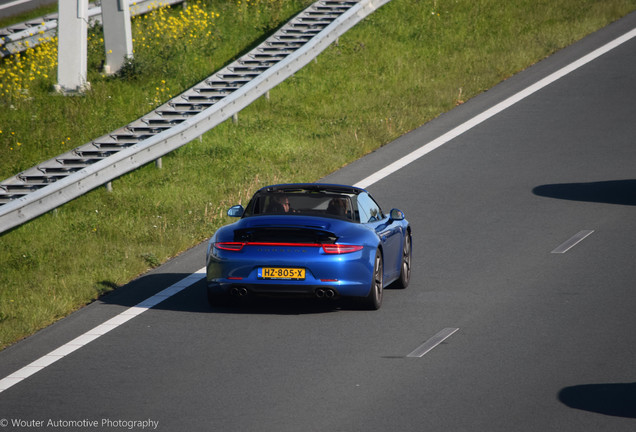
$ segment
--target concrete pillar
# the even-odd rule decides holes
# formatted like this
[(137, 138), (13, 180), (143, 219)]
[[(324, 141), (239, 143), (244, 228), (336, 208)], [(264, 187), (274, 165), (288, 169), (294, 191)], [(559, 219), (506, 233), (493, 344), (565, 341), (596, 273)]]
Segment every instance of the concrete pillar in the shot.
[(101, 2), (105, 47), (106, 60), (104, 70), (105, 74), (113, 74), (119, 71), (127, 59), (131, 59), (133, 55), (132, 33), (131, 26), (129, 0), (108, 0)]
[(88, 11), (88, 0), (58, 0), (58, 83), (55, 87), (61, 93), (68, 94), (81, 93), (90, 88), (90, 84), (87, 81), (87, 33)]

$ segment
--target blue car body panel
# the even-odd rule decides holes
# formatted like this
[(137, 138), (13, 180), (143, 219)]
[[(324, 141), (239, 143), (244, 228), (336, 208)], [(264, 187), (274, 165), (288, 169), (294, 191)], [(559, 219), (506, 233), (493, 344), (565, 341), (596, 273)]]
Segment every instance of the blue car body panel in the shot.
[[(388, 285), (399, 277), (405, 236), (410, 235), (410, 227), (403, 217), (395, 220), (382, 213), (376, 219), (362, 224), (359, 220), (357, 204), (353, 200), (366, 191), (351, 186), (303, 184), (269, 186), (257, 192), (239, 221), (219, 228), (209, 241), (207, 256), (207, 282), (209, 295), (225, 295), (240, 289), (252, 295), (268, 295), (315, 296), (325, 290), (337, 297), (365, 297), (369, 295), (372, 283), (376, 251), (381, 250), (384, 263), (384, 286)], [(259, 213), (253, 201), (264, 200), (268, 193), (289, 192), (289, 196), (298, 203), (310, 203), (312, 208), (305, 208), (297, 214), (279, 214)], [(333, 196), (346, 198), (349, 207), (346, 216), (342, 212), (337, 216), (328, 214), (324, 202)], [(298, 279), (288, 275), (281, 279), (263, 278), (263, 268), (304, 270), (304, 278)], [(334, 250), (343, 251), (346, 253), (334, 253)]]

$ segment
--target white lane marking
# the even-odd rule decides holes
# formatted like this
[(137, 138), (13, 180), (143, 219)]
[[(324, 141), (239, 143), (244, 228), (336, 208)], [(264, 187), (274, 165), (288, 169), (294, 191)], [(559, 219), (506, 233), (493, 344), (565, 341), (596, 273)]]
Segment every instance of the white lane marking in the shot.
[(2, 5), (0, 5), (0, 10), (8, 8), (25, 3), (27, 3), (31, 1), (32, 0), (18, 0)]
[(163, 301), (201, 280), (205, 275), (205, 267), (204, 267), (167, 288), (152, 296), (83, 334), (64, 345), (54, 350), (1, 380), (0, 381), (0, 393), (52, 364), (107, 333), (139, 315)]
[(582, 241), (594, 232), (594, 230), (584, 230), (579, 232), (565, 242), (560, 245), (550, 253), (557, 254), (561, 254), (565, 253)]
[(445, 328), (432, 337), (423, 344), (406, 356), (409, 357), (416, 357), (421, 358), (453, 334), (459, 330), (458, 328)]
[(546, 77), (503, 101), (451, 130), (443, 135), (431, 141), (407, 155), (353, 185), (362, 188), (366, 188), (392, 174), (462, 134), (487, 120), (559, 79), (574, 71), (624, 43), (636, 37), (636, 29), (633, 30), (619, 37)]

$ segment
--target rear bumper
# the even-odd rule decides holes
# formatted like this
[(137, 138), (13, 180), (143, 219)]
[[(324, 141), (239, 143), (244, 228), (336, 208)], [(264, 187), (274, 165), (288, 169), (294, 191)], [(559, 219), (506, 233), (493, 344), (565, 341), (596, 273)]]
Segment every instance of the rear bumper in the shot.
[(207, 287), (208, 295), (213, 296), (257, 297), (294, 297), (336, 299), (343, 297), (360, 297), (367, 296), (371, 285), (352, 284), (345, 285), (337, 282), (324, 282), (317, 284), (279, 283), (256, 283), (226, 282), (208, 281)]
[[(285, 247), (245, 247), (239, 253), (214, 249), (208, 256), (207, 265), (207, 276), (208, 294), (213, 295), (235, 294), (235, 290), (255, 296), (291, 296), (320, 297), (323, 292), (329, 292), (329, 297), (366, 297), (370, 291), (375, 251), (371, 247), (351, 253), (332, 255), (325, 254), (321, 248)], [(295, 268), (305, 268), (305, 280), (264, 279), (258, 271), (264, 267)]]

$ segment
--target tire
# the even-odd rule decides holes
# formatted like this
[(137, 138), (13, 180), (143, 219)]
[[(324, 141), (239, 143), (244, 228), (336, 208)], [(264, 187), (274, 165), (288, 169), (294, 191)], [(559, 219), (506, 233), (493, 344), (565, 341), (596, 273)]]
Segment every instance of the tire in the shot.
[(400, 274), (399, 278), (393, 283), (393, 288), (400, 289), (404, 289), (408, 287), (410, 281), (411, 273), (412, 247), (412, 241), (411, 236), (408, 232), (404, 240)]
[(381, 307), (383, 295), (383, 263), (382, 256), (379, 250), (377, 250), (374, 262), (374, 267), (370, 290), (368, 296), (362, 299), (360, 303), (361, 308), (368, 310), (377, 310)]

